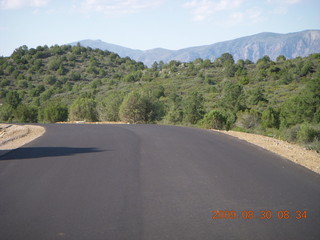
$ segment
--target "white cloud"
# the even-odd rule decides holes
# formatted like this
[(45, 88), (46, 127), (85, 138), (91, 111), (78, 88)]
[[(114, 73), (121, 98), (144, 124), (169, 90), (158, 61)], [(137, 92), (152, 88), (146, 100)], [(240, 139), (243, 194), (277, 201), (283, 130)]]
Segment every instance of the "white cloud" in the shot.
[(260, 8), (256, 7), (257, 8), (248, 9), (246, 12), (247, 18), (249, 19), (250, 23), (254, 23), (252, 24), (258, 23), (262, 21), (263, 21), (264, 17), (263, 11)]
[(158, 6), (164, 1), (162, 0), (156, 0), (152, 1), (148, 0), (86, 0), (81, 3), (81, 10), (88, 12), (92, 11), (97, 12), (101, 12), (107, 14), (122, 14), (133, 13), (141, 10), (153, 8)]
[(296, 4), (302, 1), (303, 0), (268, 0), (266, 1), (270, 4), (283, 5), (291, 5)]
[(199, 21), (203, 20), (207, 18), (215, 13), (220, 11), (231, 10), (236, 9), (241, 6), (241, 5), (245, 0), (193, 0), (184, 4), (184, 7), (192, 9), (194, 20)]
[(273, 6), (272, 14), (273, 13), (277, 15), (285, 15), (288, 11), (288, 10), (292, 5), (300, 3), (303, 0), (267, 0), (267, 3)]
[(239, 12), (231, 14), (230, 18), (229, 19), (229, 25), (235, 25), (242, 24), (242, 22), (243, 22), (245, 18), (245, 14), (241, 13), (242, 12)]
[[(220, 12), (233, 12), (229, 15), (231, 20), (232, 19), (241, 21), (245, 18), (251, 20), (255, 22), (259, 22), (262, 17), (262, 12), (261, 8), (258, 12), (251, 11), (251, 9), (258, 8), (264, 3), (273, 7), (273, 13), (278, 14), (285, 14), (290, 6), (297, 4), (302, 2), (302, 0), (269, 0), (259, 1), (237, 0), (190, 0), (184, 4), (184, 7), (191, 9), (194, 21), (200, 21), (208, 18)], [(244, 3), (248, 3), (250, 7), (248, 11), (243, 9)], [(238, 9), (242, 9), (242, 11), (240, 13)], [(244, 16), (244, 14), (249, 14), (249, 16)]]
[(48, 0), (0, 0), (0, 9), (17, 9), (25, 7), (42, 7), (48, 4)]
[(257, 7), (253, 7), (242, 12), (237, 12), (233, 13), (227, 18), (222, 22), (219, 23), (229, 27), (231, 26), (248, 25), (252, 25), (265, 21), (265, 17), (263, 13), (262, 9), (261, 9)]

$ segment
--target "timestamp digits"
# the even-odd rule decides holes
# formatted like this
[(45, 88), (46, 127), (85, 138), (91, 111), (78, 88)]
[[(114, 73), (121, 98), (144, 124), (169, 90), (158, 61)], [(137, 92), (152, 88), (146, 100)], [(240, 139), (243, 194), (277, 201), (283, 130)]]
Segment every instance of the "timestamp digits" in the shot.
[(281, 220), (294, 219), (298, 220), (307, 218), (307, 211), (305, 210), (295, 210), (297, 211), (281, 210), (277, 211), (265, 210), (256, 211), (252, 210), (237, 211), (231, 210), (216, 210), (212, 211), (212, 218), (213, 220), (224, 219), (256, 219), (269, 220), (273, 218), (276, 218)]

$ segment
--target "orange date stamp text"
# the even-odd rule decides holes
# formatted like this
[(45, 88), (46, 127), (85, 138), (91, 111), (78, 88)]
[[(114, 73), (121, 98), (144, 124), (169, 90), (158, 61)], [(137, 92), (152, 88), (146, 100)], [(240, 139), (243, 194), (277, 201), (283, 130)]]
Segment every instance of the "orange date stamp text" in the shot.
[(273, 218), (280, 219), (280, 220), (297, 219), (295, 220), (307, 219), (307, 211), (305, 210), (293, 210), (295, 211), (283, 210), (274, 211), (268, 210), (261, 210), (257, 211), (251, 210), (238, 211), (230, 210), (215, 210), (213, 211), (212, 212), (212, 219), (216, 220), (221, 219), (242, 219), (247, 220), (256, 219), (269, 220)]

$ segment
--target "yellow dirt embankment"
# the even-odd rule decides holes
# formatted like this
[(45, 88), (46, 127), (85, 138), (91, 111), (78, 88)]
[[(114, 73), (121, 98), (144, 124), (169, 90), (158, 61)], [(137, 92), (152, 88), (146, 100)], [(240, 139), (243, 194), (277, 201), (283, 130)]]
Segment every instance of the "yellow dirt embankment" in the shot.
[(269, 137), (259, 135), (240, 132), (232, 131), (224, 131), (212, 130), (219, 132), (241, 139), (275, 153), (294, 162), (303, 166), (315, 172), (320, 174), (320, 154), (315, 151), (310, 150), (306, 150), (306, 149), (300, 146), (293, 144), (280, 140)]
[(30, 142), (44, 134), (45, 130), (45, 128), (39, 126), (27, 125), (20, 125), (4, 124), (0, 124), (0, 151), (1, 149), (0, 155), (5, 153), (9, 150), (15, 149), (20, 147), (29, 142)]

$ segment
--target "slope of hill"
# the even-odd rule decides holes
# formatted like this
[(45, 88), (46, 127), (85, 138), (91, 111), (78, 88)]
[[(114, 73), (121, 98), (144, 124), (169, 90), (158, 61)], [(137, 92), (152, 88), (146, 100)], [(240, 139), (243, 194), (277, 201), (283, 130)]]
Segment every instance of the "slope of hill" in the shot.
[[(153, 62), (163, 61), (166, 63), (172, 60), (175, 60), (183, 62), (190, 62), (198, 58), (214, 60), (226, 52), (228, 52), (233, 55), (235, 60), (242, 59), (248, 59), (254, 62), (266, 55), (268, 55), (274, 61), (279, 55), (283, 55), (287, 58), (291, 59), (299, 56), (304, 57), (310, 54), (320, 52), (320, 30), (307, 30), (305, 31), (285, 34), (269, 33), (260, 33), (255, 35), (239, 38), (234, 40), (226, 41), (204, 46), (193, 47), (176, 50), (170, 50), (159, 48), (144, 51), (127, 48), (117, 45), (106, 43), (100, 40), (88, 40), (78, 41), (81, 45), (86, 47), (97, 48), (114, 52), (118, 54), (122, 57), (128, 56), (137, 61), (141, 61), (148, 66), (151, 66)], [(70, 45), (75, 45), (78, 43), (75, 42)]]
[[(127, 57), (127, 56), (133, 59), (135, 59), (139, 57), (139, 56), (143, 54), (143, 51), (141, 50), (136, 50), (125, 47), (119, 45), (107, 43), (100, 40), (92, 40), (89, 39), (80, 41), (79, 42), (82, 45), (80, 46), (89, 47), (95, 49), (99, 49), (104, 51), (107, 50), (111, 52), (117, 53), (119, 56), (123, 57)], [(75, 46), (79, 43), (77, 42), (74, 42), (68, 45)]]
[(148, 69), (143, 63), (134, 61), (127, 57), (123, 58), (112, 52), (78, 46), (55, 46), (49, 47), (45, 46), (30, 49), (26, 46), (20, 47), (9, 57), (0, 57), (0, 122), (53, 122), (70, 120), (75, 121), (126, 121), (134, 123), (156, 123), (192, 125), (200, 125), (204, 127), (222, 129), (236, 128), (241, 130), (279, 136), (285, 139), (307, 143), (309, 147), (320, 146), (320, 84), (320, 54), (313, 54), (304, 58), (287, 59), (280, 55), (274, 62), (267, 56), (260, 59), (255, 64), (248, 60), (239, 60), (235, 62), (232, 54), (224, 53), (213, 61), (198, 59), (188, 63), (182, 63), (178, 61), (171, 61), (167, 64), (154, 64)]

